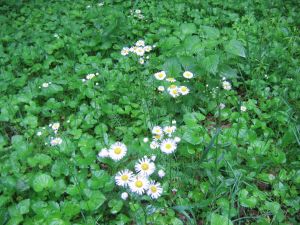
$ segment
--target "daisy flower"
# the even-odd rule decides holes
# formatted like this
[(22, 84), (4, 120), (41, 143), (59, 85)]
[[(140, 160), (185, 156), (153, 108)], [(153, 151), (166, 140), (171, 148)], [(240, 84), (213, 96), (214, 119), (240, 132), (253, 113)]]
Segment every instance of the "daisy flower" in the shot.
[(143, 48), (139, 47), (137, 49), (136, 47), (135, 53), (139, 56), (143, 56), (145, 52)]
[(143, 142), (146, 143), (149, 141), (149, 137), (148, 139), (147, 137), (143, 139)]
[(168, 134), (170, 136), (174, 131), (175, 133), (176, 127), (176, 126), (165, 126), (163, 129), (164, 133)]
[(128, 193), (127, 192), (123, 192), (121, 195), (121, 197), (124, 201), (125, 200), (128, 198)]
[(163, 188), (161, 187), (160, 183), (157, 182), (157, 183), (154, 181), (150, 181), (150, 182), (147, 193), (152, 199), (156, 199), (161, 196), (162, 192), (163, 192)]
[(52, 138), (50, 142), (51, 146), (56, 146), (61, 144), (62, 143), (62, 139), (58, 137), (54, 138)]
[(109, 157), (109, 151), (106, 149), (108, 148), (105, 148), (101, 149), (102, 150), (98, 153), (98, 157), (103, 158)]
[(156, 156), (154, 155), (152, 155), (151, 158), (152, 161), (155, 161), (156, 160)]
[(166, 139), (161, 143), (160, 148), (163, 153), (170, 154), (174, 152), (176, 150), (177, 146), (176, 142), (172, 139)]
[(172, 82), (170, 83), (175, 82), (176, 82), (176, 79), (174, 78), (167, 78), (166, 81), (168, 82)]
[(183, 95), (187, 95), (189, 92), (189, 88), (188, 88), (185, 86), (180, 86), (179, 88), (179, 92)]
[(39, 130), (36, 135), (39, 136), (43, 135), (42, 134), (41, 130), (40, 132)]
[(54, 131), (57, 131), (59, 129), (60, 125), (60, 123), (56, 122), (57, 123), (53, 123), (51, 127)]
[(168, 90), (170, 95), (174, 98), (178, 97), (180, 93), (179, 91), (180, 91), (177, 87), (175, 88), (169, 88), (169, 90)]
[(248, 109), (244, 106), (241, 106), (240, 109), (243, 113), (244, 112)]
[(225, 108), (226, 107), (224, 103), (220, 103), (220, 105), (219, 106), (221, 110)]
[(150, 52), (152, 49), (152, 47), (148, 45), (144, 47), (145, 52)]
[(141, 46), (145, 46), (145, 44), (144, 40), (139, 40), (135, 43), (137, 44), (135, 45), (140, 47)]
[(152, 141), (150, 144), (150, 148), (153, 149), (153, 150), (158, 148), (159, 146), (158, 142), (156, 141)]
[(47, 88), (49, 87), (49, 83), (44, 83), (43, 82), (42, 87)]
[(142, 176), (135, 176), (129, 184), (130, 190), (133, 192), (139, 194), (137, 195), (141, 195), (148, 189), (149, 183), (149, 182), (147, 178)]
[(225, 90), (231, 90), (232, 86), (231, 86), (230, 82), (226, 81), (223, 81), (222, 85)]
[(165, 90), (164, 86), (159, 86), (158, 89), (158, 91), (163, 92)]
[(159, 126), (154, 126), (152, 130), (152, 134), (161, 135), (163, 134), (163, 131), (161, 127)]
[(127, 149), (126, 145), (120, 142), (117, 142), (112, 145), (111, 146), (109, 150), (109, 155), (114, 161), (118, 161), (123, 158), (126, 154), (127, 153)]
[(121, 51), (121, 55), (125, 56), (129, 54), (130, 49), (128, 47), (124, 47)]
[(118, 172), (115, 177), (115, 181), (118, 186), (126, 187), (132, 180), (133, 176), (133, 174), (130, 170), (126, 169), (122, 171), (120, 171)]
[(95, 74), (88, 74), (86, 77), (87, 80), (90, 80), (94, 78), (95, 76)]
[(192, 72), (188, 71), (186, 71), (183, 73), (183, 77), (187, 79), (190, 79), (194, 77), (192, 76), (194, 76)]
[(165, 175), (165, 173), (161, 168), (158, 172), (158, 176), (161, 178), (163, 178)]
[(155, 141), (161, 140), (163, 138), (163, 134), (159, 135), (154, 135), (153, 138)]
[(176, 124), (176, 120), (172, 120), (172, 124)]
[(166, 75), (165, 71), (161, 71), (154, 74), (154, 75), (157, 80), (164, 80), (166, 76)]
[(144, 176), (150, 176), (155, 170), (155, 165), (151, 160), (146, 157), (145, 157), (141, 159), (140, 159), (136, 165), (135, 164), (135, 168), (136, 172)]
[(140, 64), (144, 64), (144, 62), (145, 62), (143, 58), (140, 58), (139, 61)]

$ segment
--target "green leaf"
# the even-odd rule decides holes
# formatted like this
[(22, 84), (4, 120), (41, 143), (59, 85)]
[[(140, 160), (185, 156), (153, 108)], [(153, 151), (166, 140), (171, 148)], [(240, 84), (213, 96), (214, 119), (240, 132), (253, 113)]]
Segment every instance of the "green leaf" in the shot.
[(205, 68), (207, 72), (209, 72), (213, 74), (216, 74), (218, 70), (219, 60), (219, 55), (209, 55), (211, 56), (207, 56), (203, 61), (204, 68)]
[(240, 41), (236, 40), (230, 40), (224, 47), (227, 52), (237, 56), (240, 56), (245, 58), (246, 57), (245, 50), (244, 46), (243, 45)]
[(188, 128), (190, 129), (187, 129), (183, 135), (182, 139), (189, 143), (193, 145), (195, 145), (200, 144), (203, 140), (203, 138), (200, 132), (199, 133), (199, 129), (194, 129)]
[(181, 24), (180, 29), (183, 35), (191, 34), (196, 33), (197, 30), (195, 24), (191, 23), (183, 23), (185, 24)]
[(181, 72), (181, 64), (179, 60), (175, 57), (171, 58), (170, 58), (166, 60), (163, 66), (163, 69), (167, 72), (168, 76), (175, 77)]
[(113, 200), (110, 200), (108, 204), (111, 209), (110, 211), (112, 214), (116, 214), (117, 213), (122, 209), (123, 205), (123, 201), (115, 199), (111, 199)]
[(203, 114), (195, 112), (191, 113), (189, 113), (185, 114), (183, 119), (186, 125), (191, 126), (195, 125), (200, 121), (204, 120), (205, 118), (205, 116)]
[(222, 215), (217, 215), (219, 214), (212, 213), (211, 216), (210, 224), (213, 225), (233, 225), (232, 221), (227, 217)]
[(18, 203), (17, 207), (20, 213), (21, 214), (25, 214), (29, 212), (30, 203), (30, 199), (25, 199)]
[(242, 189), (239, 193), (239, 200), (242, 206), (249, 208), (252, 208), (256, 206), (257, 202), (256, 196), (255, 198), (254, 196), (248, 197), (248, 191), (246, 189)]
[(34, 179), (32, 184), (33, 188), (36, 192), (40, 192), (46, 189), (52, 188), (54, 181), (52, 177), (47, 174), (38, 174), (40, 175), (36, 175)]
[(219, 38), (220, 34), (219, 30), (216, 28), (207, 26), (203, 26), (201, 27), (205, 33), (207, 38), (211, 39), (215, 39)]

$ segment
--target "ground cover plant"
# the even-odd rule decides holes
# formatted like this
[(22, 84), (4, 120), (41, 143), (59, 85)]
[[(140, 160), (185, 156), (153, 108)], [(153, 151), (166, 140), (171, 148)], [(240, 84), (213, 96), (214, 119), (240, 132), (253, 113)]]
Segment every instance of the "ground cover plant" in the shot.
[(0, 159), (0, 225), (39, 224), (43, 225), (96, 224), (202, 224), (221, 225), (244, 224), (300, 224), (300, 155), (300, 114), (299, 5), (298, 1), (227, 1), (215, 0), (203, 1), (193, 0), (131, 1), (123, 0), (87, 1), (81, 0), (45, 1), (0, 0)]

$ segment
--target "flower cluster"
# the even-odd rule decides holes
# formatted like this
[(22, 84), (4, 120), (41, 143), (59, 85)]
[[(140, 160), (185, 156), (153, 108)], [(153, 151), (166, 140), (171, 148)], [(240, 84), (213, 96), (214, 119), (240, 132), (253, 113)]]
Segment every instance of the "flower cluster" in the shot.
[[(62, 144), (62, 138), (55, 136), (57, 137), (50, 137), (50, 145), (52, 146), (56, 146)], [(52, 124), (49, 124), (49, 126), (54, 133), (56, 136), (60, 127), (60, 123), (58, 122), (56, 122)], [(39, 131), (38, 133), (39, 137), (41, 134)]]
[[(162, 86), (162, 85), (158, 87), (158, 91), (163, 92), (166, 90), (167, 90), (168, 94), (174, 98), (175, 98), (181, 95), (185, 95), (189, 94), (190, 90), (188, 87), (174, 84), (164, 84), (168, 87)], [(160, 81), (164, 81), (168, 83), (173, 83), (177, 82), (175, 78), (171, 77), (167, 77), (167, 76), (165, 71), (160, 71), (156, 73), (155, 72), (154, 76), (156, 79)], [(185, 71), (183, 74), (183, 77), (187, 79), (192, 79), (194, 75), (193, 74), (193, 73), (189, 71)]]
[(223, 77), (222, 80), (223, 80), (222, 85), (223, 89), (228, 91), (232, 89), (231, 83), (227, 81), (225, 77)]
[[(154, 46), (149, 45), (145, 45), (145, 41), (143, 40), (138, 40), (135, 44), (134, 46), (130, 47), (123, 47), (123, 49), (121, 51), (121, 55), (126, 56), (130, 53), (135, 54), (139, 57), (139, 62), (140, 64), (144, 64), (145, 62), (144, 54), (145, 56), (145, 54), (150, 52), (156, 46), (152, 45)], [(146, 56), (146, 59), (149, 59), (149, 56)]]
[(86, 75), (84, 80), (84, 78), (83, 77), (82, 82), (85, 82), (87, 80), (91, 80), (97, 76), (99, 75), (98, 71), (97, 73), (91, 73)]
[[(139, 159), (135, 165), (135, 169), (136, 175), (131, 171), (127, 169), (118, 172), (115, 176), (115, 181), (118, 186), (129, 187), (130, 191), (135, 194), (142, 195), (145, 193), (153, 199), (156, 199), (162, 195), (163, 189), (160, 184), (160, 183), (150, 179), (150, 177), (155, 171), (156, 167), (154, 162), (155, 158), (150, 159), (146, 156), (142, 157), (144, 158)], [(121, 197), (125, 200), (129, 195), (125, 192), (126, 194), (122, 193)], [(164, 171), (160, 170), (160, 177), (164, 177)]]
[(130, 10), (130, 12), (131, 16), (135, 17), (139, 19), (144, 19), (144, 15), (142, 14), (141, 10), (137, 9), (135, 10)]
[(161, 151), (166, 154), (170, 154), (176, 151), (177, 147), (177, 143), (178, 143), (182, 140), (178, 137), (172, 137), (174, 133), (176, 130), (176, 126), (174, 125), (170, 126), (166, 126), (162, 127), (158, 126), (154, 126), (152, 129), (153, 140), (152, 141), (150, 144), (150, 148), (152, 149), (156, 149), (160, 148)]
[(112, 160), (117, 161), (121, 160), (126, 154), (127, 153), (127, 149), (126, 145), (120, 142), (115, 142), (117, 143), (112, 144), (109, 149), (105, 148), (101, 149), (101, 150), (98, 154), (99, 157), (102, 158), (110, 157)]

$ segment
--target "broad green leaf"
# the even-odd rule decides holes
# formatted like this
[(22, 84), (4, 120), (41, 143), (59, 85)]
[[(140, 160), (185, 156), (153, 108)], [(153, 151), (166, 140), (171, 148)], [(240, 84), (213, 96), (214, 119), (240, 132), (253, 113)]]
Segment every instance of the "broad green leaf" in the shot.
[(205, 33), (207, 38), (211, 39), (215, 39), (219, 38), (220, 34), (219, 30), (216, 28), (207, 26), (203, 26), (201, 27)]
[(196, 24), (190, 23), (184, 23), (180, 25), (180, 29), (183, 35), (191, 34), (196, 33), (197, 29), (195, 25)]
[(207, 56), (203, 61), (203, 64), (207, 72), (209, 72), (213, 74), (216, 74), (218, 70), (219, 60), (219, 55), (209, 55), (211, 56)]
[(191, 113), (189, 113), (185, 114), (183, 119), (186, 125), (191, 126), (195, 125), (200, 121), (204, 120), (205, 118), (205, 116), (203, 114), (195, 112)]
[(212, 213), (211, 216), (210, 224), (213, 225), (233, 225), (232, 221), (227, 217), (222, 215), (217, 215), (219, 214)]
[(244, 46), (243, 46), (242, 42), (241, 42), (237, 40), (230, 40), (226, 45), (225, 43), (224, 49), (225, 47), (225, 51), (234, 55), (240, 56), (245, 58), (246, 57), (245, 50)]
[(25, 199), (18, 203), (17, 207), (20, 213), (21, 214), (25, 214), (29, 212), (30, 203), (30, 199)]
[(52, 188), (54, 181), (52, 177), (47, 174), (38, 174), (40, 175), (36, 175), (34, 179), (32, 184), (33, 188), (36, 192), (40, 192), (46, 189)]

